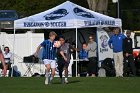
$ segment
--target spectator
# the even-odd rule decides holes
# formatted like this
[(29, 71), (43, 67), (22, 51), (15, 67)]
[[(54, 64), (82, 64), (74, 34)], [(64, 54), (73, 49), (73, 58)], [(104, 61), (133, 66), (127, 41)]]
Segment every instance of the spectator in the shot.
[(6, 75), (7, 71), (4, 59), (4, 56), (3, 56), (1, 48), (0, 49), (0, 59), (2, 66), (3, 72), (2, 70), (4, 77)]
[(85, 43), (83, 43), (82, 46), (82, 48), (79, 52), (79, 58), (82, 59), (87, 59), (88, 57), (88, 53), (86, 49), (87, 48), (87, 44)]
[(80, 76), (81, 72), (83, 71), (82, 68), (85, 67), (86, 67), (86, 72), (87, 70), (87, 64), (89, 63), (88, 60), (88, 51), (86, 50), (87, 46), (86, 42), (85, 44), (84, 42), (82, 45), (82, 48), (79, 52), (79, 60), (80, 58), (79, 62), (79, 66), (78, 71), (79, 69), (78, 74), (79, 72), (78, 76)]
[(96, 57), (97, 57), (96, 53), (97, 45), (95, 41), (94, 40), (93, 36), (91, 36), (93, 35), (89, 36), (89, 41), (88, 45), (86, 49), (88, 52), (88, 57), (89, 61), (88, 68), (88, 72), (87, 76), (91, 75), (93, 77), (97, 76), (96, 75), (97, 66), (97, 62)]
[(6, 67), (6, 69), (10, 69), (11, 65), (12, 57), (12, 53), (10, 51), (9, 47), (4, 47), (4, 53), (3, 53), (5, 61)]
[(113, 29), (114, 34), (112, 36), (109, 40), (109, 43), (108, 41), (110, 48), (114, 49), (113, 50), (113, 54), (114, 60), (115, 65), (116, 77), (123, 77), (123, 48), (122, 43), (123, 45), (123, 39), (126, 37), (124, 35), (120, 33), (120, 29), (117, 27)]
[(123, 47), (124, 61), (124, 76), (128, 76), (129, 74), (129, 70), (128, 72), (129, 65), (132, 71), (132, 73), (135, 77), (136, 73), (136, 69), (134, 61), (134, 58), (132, 52), (133, 54), (133, 50), (132, 46), (133, 42), (131, 38), (130, 39), (131, 33), (131, 31), (127, 31), (126, 33), (127, 37), (123, 40)]

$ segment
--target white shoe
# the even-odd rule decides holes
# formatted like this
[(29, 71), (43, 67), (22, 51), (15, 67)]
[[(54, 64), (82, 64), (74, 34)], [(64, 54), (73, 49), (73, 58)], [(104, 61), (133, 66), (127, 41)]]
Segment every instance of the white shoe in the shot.
[(86, 77), (89, 77), (89, 74), (87, 74)]
[(47, 76), (45, 80), (45, 85), (48, 85), (49, 83), (49, 78)]
[(96, 77), (96, 75), (94, 74), (92, 74), (91, 77)]
[(65, 79), (65, 83), (68, 84), (69, 83), (67, 79)]
[(78, 74), (77, 77), (80, 77), (80, 74)]

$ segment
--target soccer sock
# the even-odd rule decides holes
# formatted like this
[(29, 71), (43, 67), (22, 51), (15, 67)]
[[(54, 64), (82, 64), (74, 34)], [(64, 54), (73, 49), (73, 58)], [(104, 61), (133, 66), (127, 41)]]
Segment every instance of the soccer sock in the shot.
[(53, 79), (52, 75), (50, 78), (50, 81), (54, 80)]
[(65, 76), (65, 81), (69, 80), (68, 79), (68, 75)]
[(65, 77), (65, 81), (69, 80), (67, 79), (69, 78)]
[(49, 77), (50, 73), (48, 72), (46, 72), (45, 77)]

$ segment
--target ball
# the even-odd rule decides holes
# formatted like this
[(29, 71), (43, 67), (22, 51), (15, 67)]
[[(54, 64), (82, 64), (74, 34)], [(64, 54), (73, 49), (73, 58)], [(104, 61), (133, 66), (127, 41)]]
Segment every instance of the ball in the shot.
[(59, 48), (61, 45), (60, 41), (55, 41), (54, 43), (54, 47)]

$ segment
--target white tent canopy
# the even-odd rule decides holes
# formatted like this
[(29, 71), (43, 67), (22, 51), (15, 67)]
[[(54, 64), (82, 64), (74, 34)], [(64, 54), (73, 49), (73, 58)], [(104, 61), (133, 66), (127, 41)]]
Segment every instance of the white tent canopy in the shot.
[(75, 4), (69, 1), (67, 1), (53, 8), (43, 12), (27, 17), (21, 19), (15, 20), (14, 24), (14, 28), (17, 29), (54, 29), (71, 28), (77, 28), (94, 27), (121, 27), (122, 25), (122, 24), (120, 19), (117, 19), (104, 15), (90, 10)]

